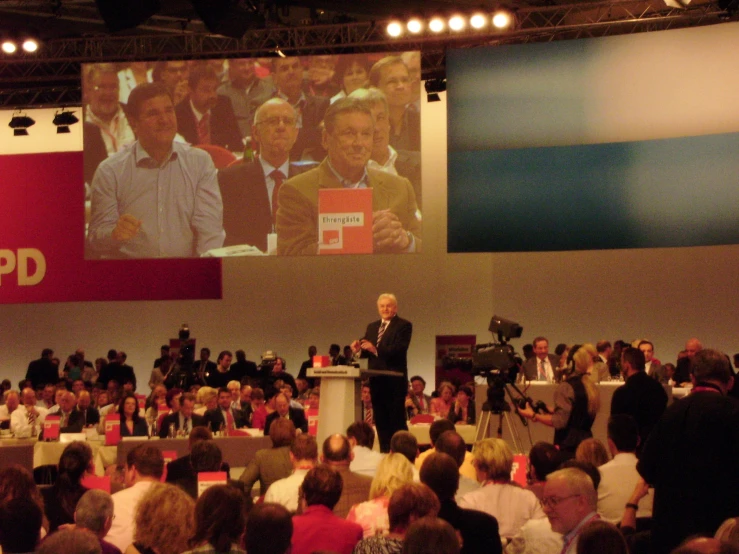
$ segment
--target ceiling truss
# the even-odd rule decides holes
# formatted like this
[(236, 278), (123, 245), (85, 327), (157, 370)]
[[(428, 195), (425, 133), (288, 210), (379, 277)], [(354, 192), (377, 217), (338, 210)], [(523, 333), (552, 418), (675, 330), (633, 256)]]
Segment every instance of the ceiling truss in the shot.
[[(159, 60), (179, 58), (246, 57), (274, 56), (278, 46), (286, 55), (421, 50), (424, 78), (438, 78), (444, 76), (446, 48), (465, 48), (479, 46), (596, 37), (720, 23), (727, 20), (726, 12), (720, 9), (717, 2), (695, 3), (684, 9), (675, 9), (640, 1), (607, 1), (600, 2), (518, 9), (516, 30), (503, 33), (476, 32), (390, 39), (384, 34), (388, 20), (299, 27), (279, 27), (250, 31), (240, 40), (199, 32), (184, 31), (142, 35), (58, 39), (47, 41), (37, 55), (23, 55), (0, 62), (0, 107), (16, 108), (79, 105), (81, 101), (80, 78), (80, 63), (107, 62)], [(19, 10), (24, 2), (12, 2)]]

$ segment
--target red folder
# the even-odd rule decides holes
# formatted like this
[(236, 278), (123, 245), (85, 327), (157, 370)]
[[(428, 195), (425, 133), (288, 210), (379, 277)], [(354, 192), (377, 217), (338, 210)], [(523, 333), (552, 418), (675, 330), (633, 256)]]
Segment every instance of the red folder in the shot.
[(51, 415), (46, 417), (44, 421), (43, 428), (43, 440), (58, 440), (60, 433), (60, 416), (56, 415)]
[(317, 355), (312, 357), (313, 363), (313, 367), (316, 368), (329, 367), (331, 364), (331, 360), (329, 356), (321, 356)]
[(81, 485), (89, 489), (93, 489), (102, 490), (110, 494), (111, 492), (111, 480), (110, 476), (106, 476), (86, 475), (81, 481)]
[(198, 497), (211, 486), (225, 484), (227, 483), (227, 472), (198, 472)]
[(513, 464), (511, 474), (511, 480), (526, 488), (527, 485), (527, 466), (528, 460), (526, 455), (522, 454), (515, 454), (513, 457)]
[(308, 424), (308, 433), (313, 436), (317, 436), (318, 426), (318, 409), (314, 408), (305, 409), (305, 414)]
[(319, 189), (318, 194), (318, 238), (320, 254), (357, 254), (373, 252), (372, 213), (372, 189)]
[(117, 446), (121, 440), (120, 427), (120, 414), (107, 414), (104, 421), (105, 437), (105, 446)]

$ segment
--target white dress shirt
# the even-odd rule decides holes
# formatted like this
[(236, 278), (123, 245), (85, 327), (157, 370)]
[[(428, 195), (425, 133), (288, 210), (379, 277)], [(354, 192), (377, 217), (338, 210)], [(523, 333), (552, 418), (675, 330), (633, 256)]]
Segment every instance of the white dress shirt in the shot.
[(357, 445), (353, 449), (354, 458), (350, 464), (350, 471), (364, 475), (374, 477), (377, 469), (377, 467), (384, 457), (384, 455), (362, 446)]
[(463, 508), (479, 510), (494, 516), (498, 521), (501, 538), (509, 538), (515, 536), (524, 524), (531, 519), (537, 519), (546, 517), (534, 493), (530, 491), (511, 484), (503, 484), (489, 483), (463, 496), (458, 503), (459, 507)]
[(138, 502), (149, 489), (154, 481), (140, 481), (132, 486), (116, 493), (112, 495), (114, 506), (114, 519), (110, 530), (104, 539), (124, 551), (133, 543), (134, 524), (135, 510)]
[(309, 470), (307, 469), (296, 469), (290, 476), (276, 481), (270, 485), (265, 495), (264, 502), (277, 503), (283, 506), (292, 513), (297, 512), (298, 506), (298, 493), (303, 481)]
[[(598, 490), (597, 510), (603, 519), (615, 524), (621, 521), (625, 507), (640, 477), (636, 469), (637, 459), (634, 453), (617, 453), (611, 460), (598, 468), (601, 475), (601, 480)], [(638, 506), (637, 517), (652, 517), (653, 492), (651, 488), (647, 495), (640, 500)]]
[(559, 554), (563, 547), (563, 543), (562, 534), (552, 531), (548, 518), (541, 518), (539, 519), (531, 519), (522, 526), (518, 534), (514, 536), (505, 549), (506, 554)]
[(28, 438), (38, 436), (43, 428), (43, 423), (49, 410), (39, 407), (35, 407), (39, 414), (34, 425), (30, 424), (27, 411), (25, 405), (21, 405), (11, 414), (10, 421), (10, 429), (16, 438)]

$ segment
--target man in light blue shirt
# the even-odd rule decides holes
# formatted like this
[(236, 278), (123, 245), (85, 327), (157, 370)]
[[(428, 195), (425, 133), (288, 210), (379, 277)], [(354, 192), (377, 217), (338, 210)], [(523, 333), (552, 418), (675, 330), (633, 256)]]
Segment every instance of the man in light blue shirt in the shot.
[(177, 132), (177, 122), (172, 99), (166, 89), (155, 83), (146, 83), (136, 87), (129, 96), (128, 117), (138, 139), (131, 146), (102, 162), (93, 178), (91, 216), (88, 238), (88, 256), (97, 257), (147, 258), (162, 257), (188, 257), (199, 256), (211, 249), (222, 247), (225, 236), (222, 223), (223, 206), (214, 165), (206, 152), (173, 141)]

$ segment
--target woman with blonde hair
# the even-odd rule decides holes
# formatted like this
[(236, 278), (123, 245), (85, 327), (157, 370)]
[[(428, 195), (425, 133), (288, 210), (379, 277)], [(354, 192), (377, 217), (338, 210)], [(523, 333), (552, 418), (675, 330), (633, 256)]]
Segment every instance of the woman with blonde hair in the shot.
[(196, 402), (198, 406), (193, 412), (194, 413), (203, 416), (207, 410), (212, 410), (217, 407), (218, 395), (218, 390), (208, 386), (203, 386), (197, 391)]
[(511, 482), (510, 477), (513, 465), (513, 454), (505, 440), (494, 438), (488, 438), (476, 442), (473, 449), (473, 464), (481, 487), (464, 495), (458, 502), (459, 507), (481, 511), (490, 514), (498, 520), (500, 537), (509, 539), (518, 533), (521, 527), (530, 519), (544, 518), (545, 515), (534, 493)]
[(188, 550), (189, 544), (196, 528), (195, 523), (195, 504), (191, 497), (181, 489), (173, 485), (158, 483), (154, 482), (138, 503), (134, 519), (134, 542), (125, 550), (125, 554), (180, 554)]
[(592, 368), (592, 357), (586, 348), (577, 345), (571, 349), (572, 366), (573, 370), (567, 378), (557, 386), (554, 392), (554, 405), (548, 407), (549, 414), (535, 413), (531, 407), (527, 405), (526, 409), (518, 409), (518, 413), (534, 422), (541, 423), (555, 429), (553, 442), (567, 458), (574, 457), (578, 446), (584, 440), (592, 437), (591, 428), (600, 407), (600, 399), (598, 389), (587, 374), (588, 367)]
[(361, 525), (364, 532), (362, 537), (366, 538), (376, 535), (386, 535), (389, 531), (388, 504), (393, 493), (405, 484), (413, 482), (413, 467), (404, 455), (396, 453), (391, 453), (384, 457), (378, 466), (369, 491), (369, 500), (353, 506), (346, 519)]
[(441, 418), (447, 418), (454, 404), (455, 387), (449, 382), (444, 380), (437, 389), (438, 397), (432, 399), (430, 403), (430, 414)]

